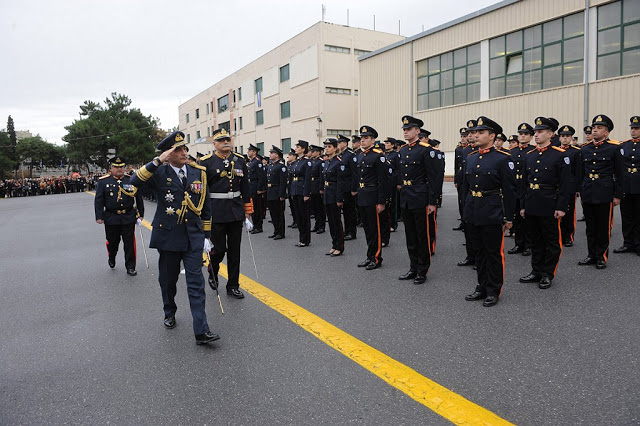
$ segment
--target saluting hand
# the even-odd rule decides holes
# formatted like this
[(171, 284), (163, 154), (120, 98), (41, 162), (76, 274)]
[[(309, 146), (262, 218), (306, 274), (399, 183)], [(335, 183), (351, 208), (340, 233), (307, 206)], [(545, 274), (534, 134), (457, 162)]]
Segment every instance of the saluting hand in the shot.
[(176, 148), (177, 147), (174, 147), (161, 153), (158, 157), (161, 162), (164, 163), (166, 162), (170, 154), (174, 152)]

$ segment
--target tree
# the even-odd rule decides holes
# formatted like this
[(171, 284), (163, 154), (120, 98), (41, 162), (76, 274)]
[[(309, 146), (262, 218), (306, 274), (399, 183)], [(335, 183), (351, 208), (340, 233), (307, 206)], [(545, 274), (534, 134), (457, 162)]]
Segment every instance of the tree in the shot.
[(17, 145), (17, 153), (21, 162), (28, 162), (30, 169), (30, 175), (32, 175), (34, 165), (53, 166), (59, 166), (60, 162), (65, 156), (64, 147), (60, 147), (45, 141), (38, 135), (36, 136), (22, 139)]
[(13, 171), (15, 166), (15, 162), (12, 159), (9, 154), (10, 144), (10, 138), (8, 133), (0, 130), (0, 179), (4, 178), (6, 172)]
[(80, 107), (80, 119), (65, 127), (68, 133), (63, 139), (67, 142), (67, 154), (70, 161), (76, 164), (94, 164), (108, 170), (109, 151), (114, 150), (116, 154), (124, 157), (131, 164), (147, 162), (153, 155), (161, 133), (158, 130), (158, 120), (151, 117), (143, 115), (139, 109), (131, 107), (132, 102), (127, 96), (113, 92), (110, 98), (105, 98), (104, 105), (88, 100)]
[(7, 131), (9, 138), (9, 146), (6, 154), (9, 160), (13, 162), (12, 169), (17, 173), (19, 165), (18, 157), (16, 149), (17, 143), (17, 134), (16, 136), (14, 121), (10, 114), (7, 121)]

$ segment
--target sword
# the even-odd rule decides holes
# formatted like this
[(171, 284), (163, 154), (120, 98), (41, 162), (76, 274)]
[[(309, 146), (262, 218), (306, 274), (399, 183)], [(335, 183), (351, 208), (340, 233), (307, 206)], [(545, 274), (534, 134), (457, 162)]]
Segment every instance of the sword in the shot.
[(139, 227), (140, 235), (141, 239), (144, 256), (147, 269), (148, 268), (149, 268), (145, 245), (143, 234), (141, 227), (140, 225)]
[(213, 274), (213, 271), (209, 252), (205, 252), (208, 262), (208, 270), (210, 274), (211, 279), (209, 280), (208, 281), (211, 288), (215, 290), (216, 294), (219, 304), (220, 309), (222, 314), (224, 314), (224, 310), (222, 305), (220, 296), (218, 290), (218, 283), (215, 274)]
[(251, 224), (251, 223), (247, 218), (245, 221), (245, 228), (246, 228), (252, 256), (254, 267), (256, 274), (256, 279), (259, 280), (259, 277), (257, 269), (255, 257), (254, 252), (252, 245), (250, 234), (249, 224)]

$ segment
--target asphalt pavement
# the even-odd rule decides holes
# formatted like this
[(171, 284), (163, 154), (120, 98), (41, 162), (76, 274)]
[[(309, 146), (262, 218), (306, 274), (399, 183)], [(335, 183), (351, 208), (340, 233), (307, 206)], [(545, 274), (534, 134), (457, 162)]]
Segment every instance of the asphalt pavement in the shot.
[[(165, 330), (157, 273), (157, 252), (147, 248), (150, 268), (146, 269), (138, 237), (138, 277), (127, 277), (121, 250), (115, 270), (108, 268), (103, 227), (94, 223), (92, 195), (81, 193), (0, 200), (0, 287), (4, 307), (0, 311), (0, 424), (112, 423), (117, 424), (345, 424), (445, 424), (449, 422), (388, 384), (252, 296), (237, 300), (222, 296), (226, 314), (221, 315), (212, 293), (208, 288), (207, 313), (211, 327), (222, 339), (209, 346), (195, 346), (184, 278), (179, 279), (177, 328)], [(391, 236), (391, 246), (383, 250), (383, 267), (369, 272), (355, 266), (367, 253), (362, 228), (356, 241), (347, 241), (344, 256), (333, 258), (323, 255), (330, 247), (330, 234), (312, 235), (311, 247), (296, 248), (297, 230), (288, 228), (285, 240), (268, 240), (272, 225), (265, 221), (265, 233), (251, 236), (259, 278), (255, 273), (246, 233), (242, 245), (242, 273), (376, 349), (508, 421), (518, 424), (640, 424), (639, 322), (637, 305), (640, 257), (632, 254), (611, 254), (607, 270), (576, 265), (587, 254), (584, 223), (578, 222), (575, 247), (565, 248), (552, 288), (540, 291), (535, 284), (518, 284), (518, 278), (530, 272), (530, 257), (506, 255), (506, 282), (499, 305), (489, 308), (463, 299), (475, 287), (475, 271), (455, 264), (464, 258), (463, 233), (451, 230), (459, 222), (454, 187), (446, 183), (443, 208), (439, 210), (437, 247), (426, 285), (417, 285), (396, 278), (409, 269), (402, 226)], [(621, 246), (620, 221), (617, 208), (610, 249)], [(146, 203), (147, 219), (152, 220), (155, 203)], [(147, 245), (151, 231), (143, 229)], [(514, 243), (505, 239), (506, 250)]]

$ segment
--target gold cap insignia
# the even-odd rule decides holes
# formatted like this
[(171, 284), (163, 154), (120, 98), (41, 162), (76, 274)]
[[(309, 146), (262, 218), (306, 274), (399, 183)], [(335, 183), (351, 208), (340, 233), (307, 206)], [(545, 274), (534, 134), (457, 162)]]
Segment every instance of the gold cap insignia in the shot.
[(525, 124), (521, 124), (523, 125), (519, 128), (521, 129), (524, 130), (528, 129), (527, 128)]
[(226, 129), (223, 128), (223, 130), (222, 128), (219, 134), (221, 136), (227, 136), (228, 134), (226, 130)]
[(363, 127), (361, 131), (361, 133), (365, 133), (369, 131), (368, 130), (366, 127)]
[(179, 142), (184, 140), (184, 138), (181, 134), (177, 134), (175, 137), (175, 142)]
[(484, 119), (480, 118), (478, 120), (478, 126), (483, 125), (483, 120)]
[(403, 124), (408, 124), (409, 122), (409, 121), (406, 117), (403, 121)]
[(536, 125), (542, 125), (542, 121), (539, 117), (536, 121)]
[(563, 130), (564, 131), (569, 131), (568, 126), (565, 126)]
[(634, 117), (632, 121), (633, 123), (637, 123), (639, 122), (638, 117)]
[(585, 131), (591, 131), (591, 129), (592, 131), (591, 126), (587, 126), (585, 129)]
[(473, 123), (474, 122), (470, 121), (467, 123), (467, 127), (471, 128), (472, 126), (473, 128)]
[(115, 161), (118, 163), (122, 162), (121, 161), (121, 160), (118, 156), (118, 159), (117, 157)]
[(595, 121), (597, 122), (601, 122), (603, 121), (602, 116), (598, 116)]

